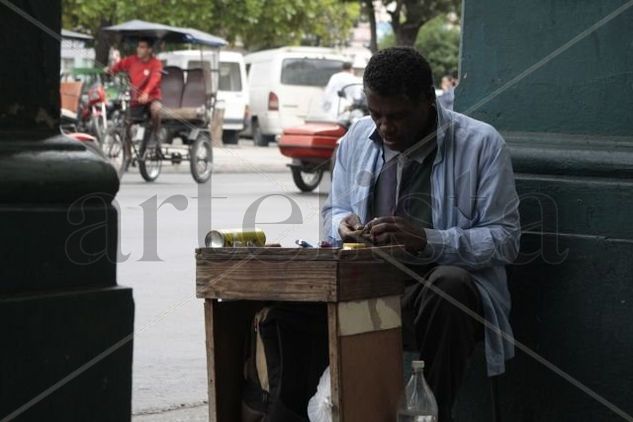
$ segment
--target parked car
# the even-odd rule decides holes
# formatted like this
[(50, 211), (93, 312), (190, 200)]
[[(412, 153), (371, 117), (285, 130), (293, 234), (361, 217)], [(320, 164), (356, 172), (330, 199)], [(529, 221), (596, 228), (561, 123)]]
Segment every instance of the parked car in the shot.
[[(237, 144), (239, 137), (239, 133), (244, 129), (249, 117), (249, 94), (244, 57), (242, 53), (226, 51), (221, 51), (219, 58), (219, 83), (217, 95), (218, 101), (224, 101), (223, 143), (228, 144)], [(200, 52), (196, 50), (180, 50), (171, 52), (160, 53), (158, 56), (164, 65), (175, 66), (185, 69), (200, 67)], [(203, 59), (207, 58), (203, 54)]]
[(266, 50), (246, 55), (245, 59), (249, 81), (251, 121), (251, 130), (256, 146), (266, 146), (270, 141), (275, 141), (285, 128), (302, 125), (310, 111), (320, 106), (323, 91), (331, 75), (341, 70), (343, 63), (347, 57), (338, 53), (334, 49), (313, 47), (284, 47), (279, 49)]

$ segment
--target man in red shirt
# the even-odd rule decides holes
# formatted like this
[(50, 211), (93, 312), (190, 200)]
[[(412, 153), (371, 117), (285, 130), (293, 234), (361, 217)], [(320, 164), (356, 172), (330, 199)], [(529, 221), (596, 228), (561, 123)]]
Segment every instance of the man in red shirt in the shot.
[(161, 95), (160, 86), (162, 75), (162, 65), (160, 61), (153, 57), (152, 40), (147, 38), (141, 38), (138, 42), (136, 55), (127, 56), (105, 71), (108, 73), (113, 74), (123, 71), (127, 73), (130, 80), (131, 88), (131, 104), (133, 114), (143, 111), (144, 112), (149, 110), (151, 116), (153, 128), (157, 130), (160, 124)]

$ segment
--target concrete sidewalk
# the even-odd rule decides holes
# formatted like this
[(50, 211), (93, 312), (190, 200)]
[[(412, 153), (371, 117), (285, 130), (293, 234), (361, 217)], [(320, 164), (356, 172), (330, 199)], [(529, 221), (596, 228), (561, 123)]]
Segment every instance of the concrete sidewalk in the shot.
[(133, 415), (131, 420), (134, 422), (208, 422), (208, 408), (207, 403), (190, 407), (185, 407), (177, 409), (163, 411), (156, 413), (152, 413)]

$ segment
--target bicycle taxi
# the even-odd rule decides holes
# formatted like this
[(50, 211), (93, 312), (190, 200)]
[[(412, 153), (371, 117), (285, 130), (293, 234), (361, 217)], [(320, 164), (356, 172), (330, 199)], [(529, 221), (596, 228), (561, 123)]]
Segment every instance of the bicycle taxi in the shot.
[[(223, 39), (192, 28), (183, 28), (136, 20), (104, 28), (107, 33), (115, 37), (116, 42), (134, 41), (147, 36), (154, 40), (154, 52), (160, 47), (187, 44), (199, 46), (201, 60), (195, 68), (184, 69), (172, 66), (164, 67), (161, 82), (162, 102), (160, 130), (154, 130), (147, 115), (133, 115), (129, 106), (129, 95), (122, 97), (117, 112), (113, 113), (103, 144), (104, 152), (115, 167), (120, 177), (129, 165), (138, 164), (141, 175), (147, 181), (154, 181), (159, 176), (163, 161), (177, 162), (189, 160), (191, 173), (196, 182), (203, 183), (210, 179), (213, 167), (213, 156), (211, 138), (211, 125), (217, 99), (219, 67), (219, 49), (227, 44)], [(181, 140), (180, 145), (175, 142), (176, 137)]]

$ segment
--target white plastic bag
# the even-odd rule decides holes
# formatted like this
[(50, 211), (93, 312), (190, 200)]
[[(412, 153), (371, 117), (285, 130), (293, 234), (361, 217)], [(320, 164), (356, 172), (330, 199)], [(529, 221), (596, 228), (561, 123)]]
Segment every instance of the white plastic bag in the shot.
[(316, 393), (314, 395), (309, 401), (307, 411), (310, 422), (332, 422), (332, 416), (331, 386), (330, 379), (330, 369), (328, 365), (320, 378)]

